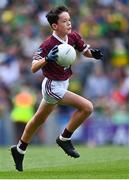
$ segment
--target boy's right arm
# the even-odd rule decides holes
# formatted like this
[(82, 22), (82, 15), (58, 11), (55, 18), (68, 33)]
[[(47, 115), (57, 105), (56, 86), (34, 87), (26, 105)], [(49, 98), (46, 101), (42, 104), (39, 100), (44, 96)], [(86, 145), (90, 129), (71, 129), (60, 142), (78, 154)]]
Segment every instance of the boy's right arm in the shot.
[(37, 72), (37, 71), (45, 66), (47, 62), (45, 59), (46, 58), (43, 58), (39, 60), (34, 60), (31, 67), (31, 70), (33, 73)]
[(31, 68), (31, 71), (34, 73), (38, 71), (40, 69), (44, 67), (47, 63), (48, 62), (52, 62), (56, 61), (57, 58), (58, 46), (54, 46), (54, 48), (50, 50), (50, 51), (46, 57), (42, 57), (39, 55), (40, 54), (36, 52), (36, 55), (34, 56)]

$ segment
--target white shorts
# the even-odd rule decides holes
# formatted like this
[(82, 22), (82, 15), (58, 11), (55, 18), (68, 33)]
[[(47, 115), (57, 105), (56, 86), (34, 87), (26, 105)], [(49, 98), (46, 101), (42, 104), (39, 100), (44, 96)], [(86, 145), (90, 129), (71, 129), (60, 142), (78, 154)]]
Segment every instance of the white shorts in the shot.
[(55, 104), (60, 100), (61, 100), (67, 91), (69, 84), (69, 79), (64, 81), (59, 81), (51, 80), (45, 77), (42, 83), (42, 92), (43, 98), (46, 102), (51, 104)]

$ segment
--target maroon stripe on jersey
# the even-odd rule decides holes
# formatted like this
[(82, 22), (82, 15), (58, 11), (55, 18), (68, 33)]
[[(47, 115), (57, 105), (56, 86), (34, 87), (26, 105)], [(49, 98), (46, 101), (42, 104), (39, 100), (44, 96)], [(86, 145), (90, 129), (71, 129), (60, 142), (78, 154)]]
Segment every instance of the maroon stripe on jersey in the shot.
[(51, 82), (53, 81), (48, 79), (46, 82), (45, 88), (48, 95), (52, 96), (53, 97), (58, 100), (61, 99), (59, 96), (52, 92), (51, 87)]

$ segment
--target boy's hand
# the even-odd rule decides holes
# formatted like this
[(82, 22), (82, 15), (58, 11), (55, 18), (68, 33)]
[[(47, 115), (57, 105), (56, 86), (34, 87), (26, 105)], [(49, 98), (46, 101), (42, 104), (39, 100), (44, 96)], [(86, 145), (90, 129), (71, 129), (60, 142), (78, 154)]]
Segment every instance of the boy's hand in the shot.
[(92, 56), (96, 59), (101, 59), (103, 56), (103, 54), (100, 50), (96, 49), (90, 49)]
[(54, 48), (50, 50), (50, 52), (48, 54), (45, 58), (46, 61), (49, 62), (53, 62), (57, 60), (58, 55), (57, 54), (58, 50), (58, 46), (56, 46), (58, 45), (54, 46)]

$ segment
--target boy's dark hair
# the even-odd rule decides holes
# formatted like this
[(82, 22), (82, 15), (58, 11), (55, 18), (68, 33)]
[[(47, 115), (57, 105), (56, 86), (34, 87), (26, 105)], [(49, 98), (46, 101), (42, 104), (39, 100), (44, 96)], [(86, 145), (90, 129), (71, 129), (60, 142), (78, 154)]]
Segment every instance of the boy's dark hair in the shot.
[(51, 10), (50, 10), (46, 16), (47, 19), (50, 25), (51, 27), (53, 23), (57, 23), (59, 18), (59, 15), (63, 12), (68, 12), (68, 8), (65, 6), (59, 6), (55, 8)]

